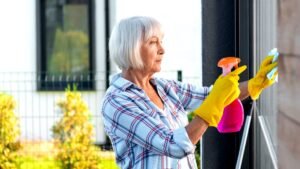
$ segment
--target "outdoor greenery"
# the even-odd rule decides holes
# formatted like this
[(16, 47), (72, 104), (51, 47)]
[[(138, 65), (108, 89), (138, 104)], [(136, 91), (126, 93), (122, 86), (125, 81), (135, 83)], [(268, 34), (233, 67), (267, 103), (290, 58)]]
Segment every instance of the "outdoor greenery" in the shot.
[(77, 74), (87, 73), (89, 70), (89, 38), (85, 32), (72, 30), (64, 31), (58, 28), (56, 31), (55, 36), (54, 46), (52, 55), (48, 59), (48, 71), (50, 74), (59, 75), (63, 74), (66, 75), (74, 74), (79, 73)]
[(93, 144), (94, 140), (93, 137), (94, 133), (93, 128), (93, 124), (90, 122), (91, 118), (91, 114), (86, 103), (85, 103), (81, 97), (81, 93), (77, 91), (70, 91), (70, 88), (68, 88), (65, 93), (65, 98), (61, 99), (58, 104), (63, 114), (61, 118), (53, 127), (53, 136), (55, 140), (58, 151), (56, 158), (61, 162), (62, 168), (67, 169), (71, 168), (74, 169), (80, 169), (84, 168), (95, 169), (102, 168), (98, 165), (102, 163), (101, 162), (100, 153), (101, 153), (100, 149)]
[[(20, 169), (61, 169), (60, 165), (61, 164), (53, 159), (45, 158), (36, 158), (28, 156), (29, 157), (24, 157), (18, 158), (19, 163), (21, 164), (19, 168)], [(112, 159), (110, 160), (103, 160), (101, 165), (99, 165), (99, 168), (108, 169), (119, 169), (114, 160)]]
[(13, 169), (17, 168), (16, 161), (15, 161), (17, 154), (16, 152), (19, 148), (19, 144), (18, 139), (20, 135), (19, 120), (15, 114), (14, 110), (16, 105), (14, 98), (8, 94), (0, 93), (0, 169)]
[[(22, 150), (18, 151), (19, 156), (17, 157), (16, 161), (18, 165), (18, 169), (61, 169), (63, 168), (61, 162), (55, 158), (55, 153), (52, 153), (56, 151), (57, 151), (53, 144), (51, 142), (45, 143), (38, 143), (30, 142), (24, 144)], [(107, 151), (105, 152), (101, 152), (101, 164), (98, 164), (99, 168), (108, 169), (118, 169), (118, 167), (115, 162), (114, 155), (115, 154), (111, 151)], [(45, 147), (45, 144), (49, 146)]]
[(65, 94), (65, 98), (61, 99), (58, 104), (62, 111), (63, 115), (61, 119), (53, 126), (54, 140), (56, 141), (19, 141), (20, 134), (19, 119), (15, 114), (16, 102), (13, 97), (8, 94), (0, 93), (0, 169), (70, 169), (84, 168), (95, 169), (118, 169), (115, 159), (114, 152), (110, 151), (101, 151), (100, 148), (93, 144), (93, 127), (90, 122), (91, 116), (87, 106), (81, 98), (80, 92), (72, 91), (68, 89)]

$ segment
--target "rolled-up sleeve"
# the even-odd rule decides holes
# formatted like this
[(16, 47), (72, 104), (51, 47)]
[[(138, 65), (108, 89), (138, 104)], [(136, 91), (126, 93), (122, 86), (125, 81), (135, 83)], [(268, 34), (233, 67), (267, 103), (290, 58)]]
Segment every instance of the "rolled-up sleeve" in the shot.
[(184, 157), (189, 154), (194, 153), (195, 147), (191, 142), (189, 138), (185, 128), (181, 127), (177, 129), (172, 130), (167, 127), (161, 121), (154, 118), (137, 107), (132, 98), (110, 95), (112, 96), (107, 97), (102, 107), (102, 112), (104, 119), (104, 124), (107, 132), (115, 137), (121, 138), (127, 142), (131, 142), (143, 147), (155, 153), (167, 156), (174, 158), (180, 158)]
[(180, 146), (184, 151), (186, 156), (187, 153), (188, 154), (194, 153), (195, 149), (195, 147), (191, 141), (190, 140), (185, 127), (181, 127), (183, 128), (180, 128), (174, 131), (174, 141), (179, 144), (177, 145)]

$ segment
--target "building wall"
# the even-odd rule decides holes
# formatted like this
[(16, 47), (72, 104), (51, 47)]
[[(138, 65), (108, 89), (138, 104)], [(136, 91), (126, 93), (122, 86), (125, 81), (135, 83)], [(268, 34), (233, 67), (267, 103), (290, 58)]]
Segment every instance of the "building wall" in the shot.
[(25, 0), (27, 1), (19, 0), (12, 0), (8, 1), (3, 1), (0, 7), (0, 19), (1, 23), (0, 32), (0, 55), (1, 61), (0, 72), (15, 72), (22, 71), (31, 72), (35, 71), (36, 49), (36, 42), (35, 7), (35, 0)]
[(278, 128), (278, 152), (279, 168), (286, 169), (284, 168), (293, 169), (299, 168), (300, 160), (300, 122), (300, 107), (299, 109), (300, 90), (299, 86), (300, 80), (300, 71), (299, 67), (300, 63), (300, 15), (300, 0), (279, 0), (278, 7), (278, 47), (281, 54), (280, 57), (279, 73), (280, 71), (279, 82), (279, 101)]

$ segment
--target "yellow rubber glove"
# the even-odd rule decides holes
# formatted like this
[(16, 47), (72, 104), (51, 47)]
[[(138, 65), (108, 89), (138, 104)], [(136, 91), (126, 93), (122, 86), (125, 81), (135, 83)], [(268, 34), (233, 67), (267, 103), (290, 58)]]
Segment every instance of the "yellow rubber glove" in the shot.
[(224, 108), (236, 99), (237, 99), (240, 93), (238, 80), (239, 80), (239, 74), (240, 74), (247, 68), (246, 66), (242, 66), (224, 76), (223, 75), (219, 76), (217, 80), (215, 82), (213, 88), (207, 97), (203, 102), (194, 112), (197, 115), (207, 122), (210, 125), (208, 126), (212, 126), (216, 127), (221, 119), (223, 112)]
[(272, 56), (267, 56), (263, 61), (258, 72), (257, 73), (253, 78), (248, 81), (248, 91), (252, 100), (254, 100), (258, 99), (260, 95), (263, 90), (264, 89), (272, 85), (275, 81), (275, 79), (278, 73), (278, 71), (276, 71), (276, 72), (271, 79), (269, 79), (267, 78), (267, 74), (274, 68), (277, 66), (277, 62), (272, 63), (272, 58), (273, 60), (274, 55), (270, 55)]

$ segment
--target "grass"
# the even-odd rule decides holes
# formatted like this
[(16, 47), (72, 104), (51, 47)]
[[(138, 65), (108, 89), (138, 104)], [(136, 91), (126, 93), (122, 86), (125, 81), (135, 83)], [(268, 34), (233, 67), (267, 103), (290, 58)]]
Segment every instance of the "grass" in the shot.
[(56, 161), (52, 158), (38, 158), (30, 156), (20, 156), (17, 161), (20, 169), (60, 169), (59, 164), (60, 163)]
[[(61, 169), (60, 164), (59, 162), (52, 158), (37, 158), (30, 156), (26, 156), (22, 157), (19, 157), (18, 161), (19, 167), (17, 168), (22, 169)], [(101, 162), (103, 163), (98, 165), (100, 166), (101, 165), (103, 169), (119, 169), (115, 162), (115, 160), (111, 160), (105, 159)]]
[[(60, 164), (61, 163), (54, 158), (54, 154), (56, 154), (55, 149), (55, 148), (51, 142), (23, 142), (21, 147), (22, 147), (18, 152), (18, 157), (16, 160), (18, 165), (18, 169), (61, 169)], [(115, 157), (113, 152), (111, 151), (101, 151), (101, 158), (102, 160), (100, 165), (99, 163), (99, 168), (104, 169), (119, 169), (115, 161)]]

